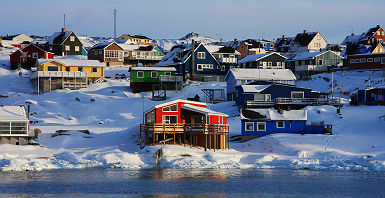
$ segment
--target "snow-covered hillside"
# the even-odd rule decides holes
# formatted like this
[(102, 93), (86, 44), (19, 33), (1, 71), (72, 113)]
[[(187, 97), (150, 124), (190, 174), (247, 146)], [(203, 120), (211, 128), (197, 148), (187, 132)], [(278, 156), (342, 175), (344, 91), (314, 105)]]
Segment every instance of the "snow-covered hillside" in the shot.
[(179, 39), (155, 39), (154, 41), (166, 51), (169, 51), (174, 45), (185, 44), (191, 43), (193, 39), (198, 42), (207, 43), (215, 43), (220, 42), (220, 40), (204, 36), (197, 33), (192, 32)]
[[(25, 70), (20, 77), (18, 72), (9, 70), (8, 56), (3, 54), (0, 58), (0, 105), (31, 105), (32, 117), (31, 129), (40, 128), (42, 132), (37, 140), (42, 146), (32, 146), (0, 145), (0, 170), (35, 170), (65, 168), (106, 167), (115, 167), (133, 169), (144, 169), (157, 167), (155, 153), (162, 146), (146, 146), (143, 150), (138, 147), (138, 126), (142, 122), (143, 102), (145, 110), (162, 102), (152, 101), (150, 92), (135, 94), (130, 91), (128, 79), (111, 80), (79, 90), (58, 90), (36, 96)], [(378, 116), (385, 115), (385, 106), (350, 106), (345, 98), (341, 114), (336, 114), (336, 108), (328, 106), (307, 107), (309, 121), (323, 121), (333, 125), (334, 135), (311, 135), (277, 134), (267, 136), (243, 143), (231, 142), (229, 150), (211, 151), (206, 152), (201, 148), (194, 148), (170, 145), (163, 146), (163, 159), (160, 166), (164, 168), (278, 168), (328, 170), (356, 170), (385, 171), (385, 120), (380, 120)], [(225, 88), (225, 82), (192, 82), (181, 91), (168, 91), (168, 100), (183, 99), (199, 94), (204, 99), (201, 89), (210, 87)], [(211, 109), (229, 114), (230, 135), (240, 135), (240, 116), (233, 101), (210, 105)], [(344, 90), (353, 90), (357, 87), (363, 87), (367, 84), (368, 72), (344, 72)], [(330, 85), (326, 79), (330, 74), (315, 75), (311, 81), (299, 81), (298, 85), (328, 92)], [(116, 66), (107, 68), (106, 75), (125, 74), (129, 76), (128, 67)], [(371, 73), (372, 84), (385, 85), (384, 76)], [(338, 86), (342, 83), (341, 74), (335, 73), (334, 78)], [(55, 136), (55, 130), (70, 130), (66, 135)], [(80, 133), (75, 130), (89, 130), (90, 134)]]

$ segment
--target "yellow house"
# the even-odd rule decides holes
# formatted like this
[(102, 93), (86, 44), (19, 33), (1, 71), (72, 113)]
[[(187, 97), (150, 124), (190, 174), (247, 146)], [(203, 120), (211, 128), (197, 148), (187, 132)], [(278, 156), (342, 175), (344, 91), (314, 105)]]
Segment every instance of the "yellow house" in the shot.
[(145, 45), (150, 44), (152, 43), (152, 39), (149, 38), (145, 36), (141, 35), (136, 35), (124, 34), (117, 38), (118, 40), (127, 39), (131, 40), (131, 43), (134, 44), (141, 44)]
[(376, 47), (376, 48), (373, 49), (372, 53), (384, 53), (385, 51), (384, 47), (379, 43)]
[(97, 60), (66, 59), (39, 59), (36, 68), (31, 68), (30, 78), (37, 89), (37, 93), (44, 92), (49, 92), (55, 89), (63, 89), (67, 88), (72, 89), (78, 89), (87, 87), (91, 83), (98, 83), (104, 81), (105, 69), (105, 63), (100, 62)]

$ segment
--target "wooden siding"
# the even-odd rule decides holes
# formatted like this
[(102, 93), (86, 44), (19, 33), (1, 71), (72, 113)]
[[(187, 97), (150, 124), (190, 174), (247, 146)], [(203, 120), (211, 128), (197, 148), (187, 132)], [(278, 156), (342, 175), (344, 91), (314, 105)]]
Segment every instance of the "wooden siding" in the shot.
[[(99, 67), (85, 66), (65, 66), (61, 64), (54, 61), (52, 61), (39, 65), (38, 67), (38, 71), (48, 71), (48, 67), (51, 66), (56, 66), (58, 67), (58, 71), (66, 71), (66, 68), (70, 67), (70, 71), (79, 71), (78, 69), (81, 67), (83, 68), (83, 72), (87, 72), (87, 77), (92, 78), (97, 78), (104, 77), (104, 67)], [(97, 72), (92, 72), (93, 68), (97, 68)]]

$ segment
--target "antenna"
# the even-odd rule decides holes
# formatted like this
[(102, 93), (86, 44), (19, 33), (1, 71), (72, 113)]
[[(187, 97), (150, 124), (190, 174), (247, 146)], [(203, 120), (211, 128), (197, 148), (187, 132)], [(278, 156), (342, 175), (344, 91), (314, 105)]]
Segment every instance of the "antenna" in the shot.
[(114, 40), (116, 40), (116, 19), (117, 11), (115, 7), (114, 8)]
[(66, 23), (65, 18), (66, 17), (64, 13), (64, 27), (63, 25), (64, 29), (66, 27)]

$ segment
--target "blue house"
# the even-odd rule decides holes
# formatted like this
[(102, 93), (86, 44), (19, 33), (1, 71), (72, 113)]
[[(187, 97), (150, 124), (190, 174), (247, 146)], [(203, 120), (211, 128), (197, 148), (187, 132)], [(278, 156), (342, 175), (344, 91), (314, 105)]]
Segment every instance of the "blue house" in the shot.
[(236, 86), (237, 86), (255, 81), (267, 81), (281, 83), (294, 85), (296, 78), (292, 71), (288, 69), (258, 69), (234, 68), (229, 70), (224, 80), (227, 82), (227, 101), (236, 101)]
[(317, 91), (313, 91), (308, 88), (296, 87), (298, 86), (279, 83), (265, 82), (261, 81), (258, 81), (247, 84), (240, 85), (236, 87), (237, 92), (236, 105), (240, 108), (252, 108), (271, 107), (287, 109), (299, 109), (311, 105), (315, 106), (318, 105), (337, 105), (337, 100), (330, 100), (326, 97), (320, 97), (323, 96), (328, 96), (328, 93), (321, 93)]
[(278, 133), (310, 134), (319, 134), (332, 133), (332, 125), (326, 125), (322, 122), (314, 122), (309, 125), (305, 122), (307, 122), (307, 110), (297, 110), (285, 111), (279, 112), (273, 109), (246, 109), (241, 112), (241, 129), (242, 141), (247, 141), (255, 138), (260, 137), (271, 134)]
[(355, 105), (385, 105), (385, 88), (366, 88), (368, 89), (358, 90), (357, 93), (352, 95), (350, 104)]
[[(221, 48), (227, 48), (223, 46), (209, 47), (204, 44), (200, 43), (201, 44), (195, 44), (193, 53), (192, 52), (192, 44), (180, 45), (174, 46), (164, 57), (156, 66), (172, 66), (176, 68), (178, 74), (183, 75), (187, 79), (191, 79), (205, 81), (215, 80), (218, 81), (223, 81), (228, 70), (230, 69), (231, 65), (236, 65), (239, 53), (234, 49), (231, 53), (227, 50), (221, 50)], [(229, 64), (225, 61), (234, 61), (234, 64)], [(192, 55), (194, 53), (194, 62), (193, 64)], [(213, 49), (213, 52), (209, 51)], [(216, 58), (214, 54), (217, 56)]]

